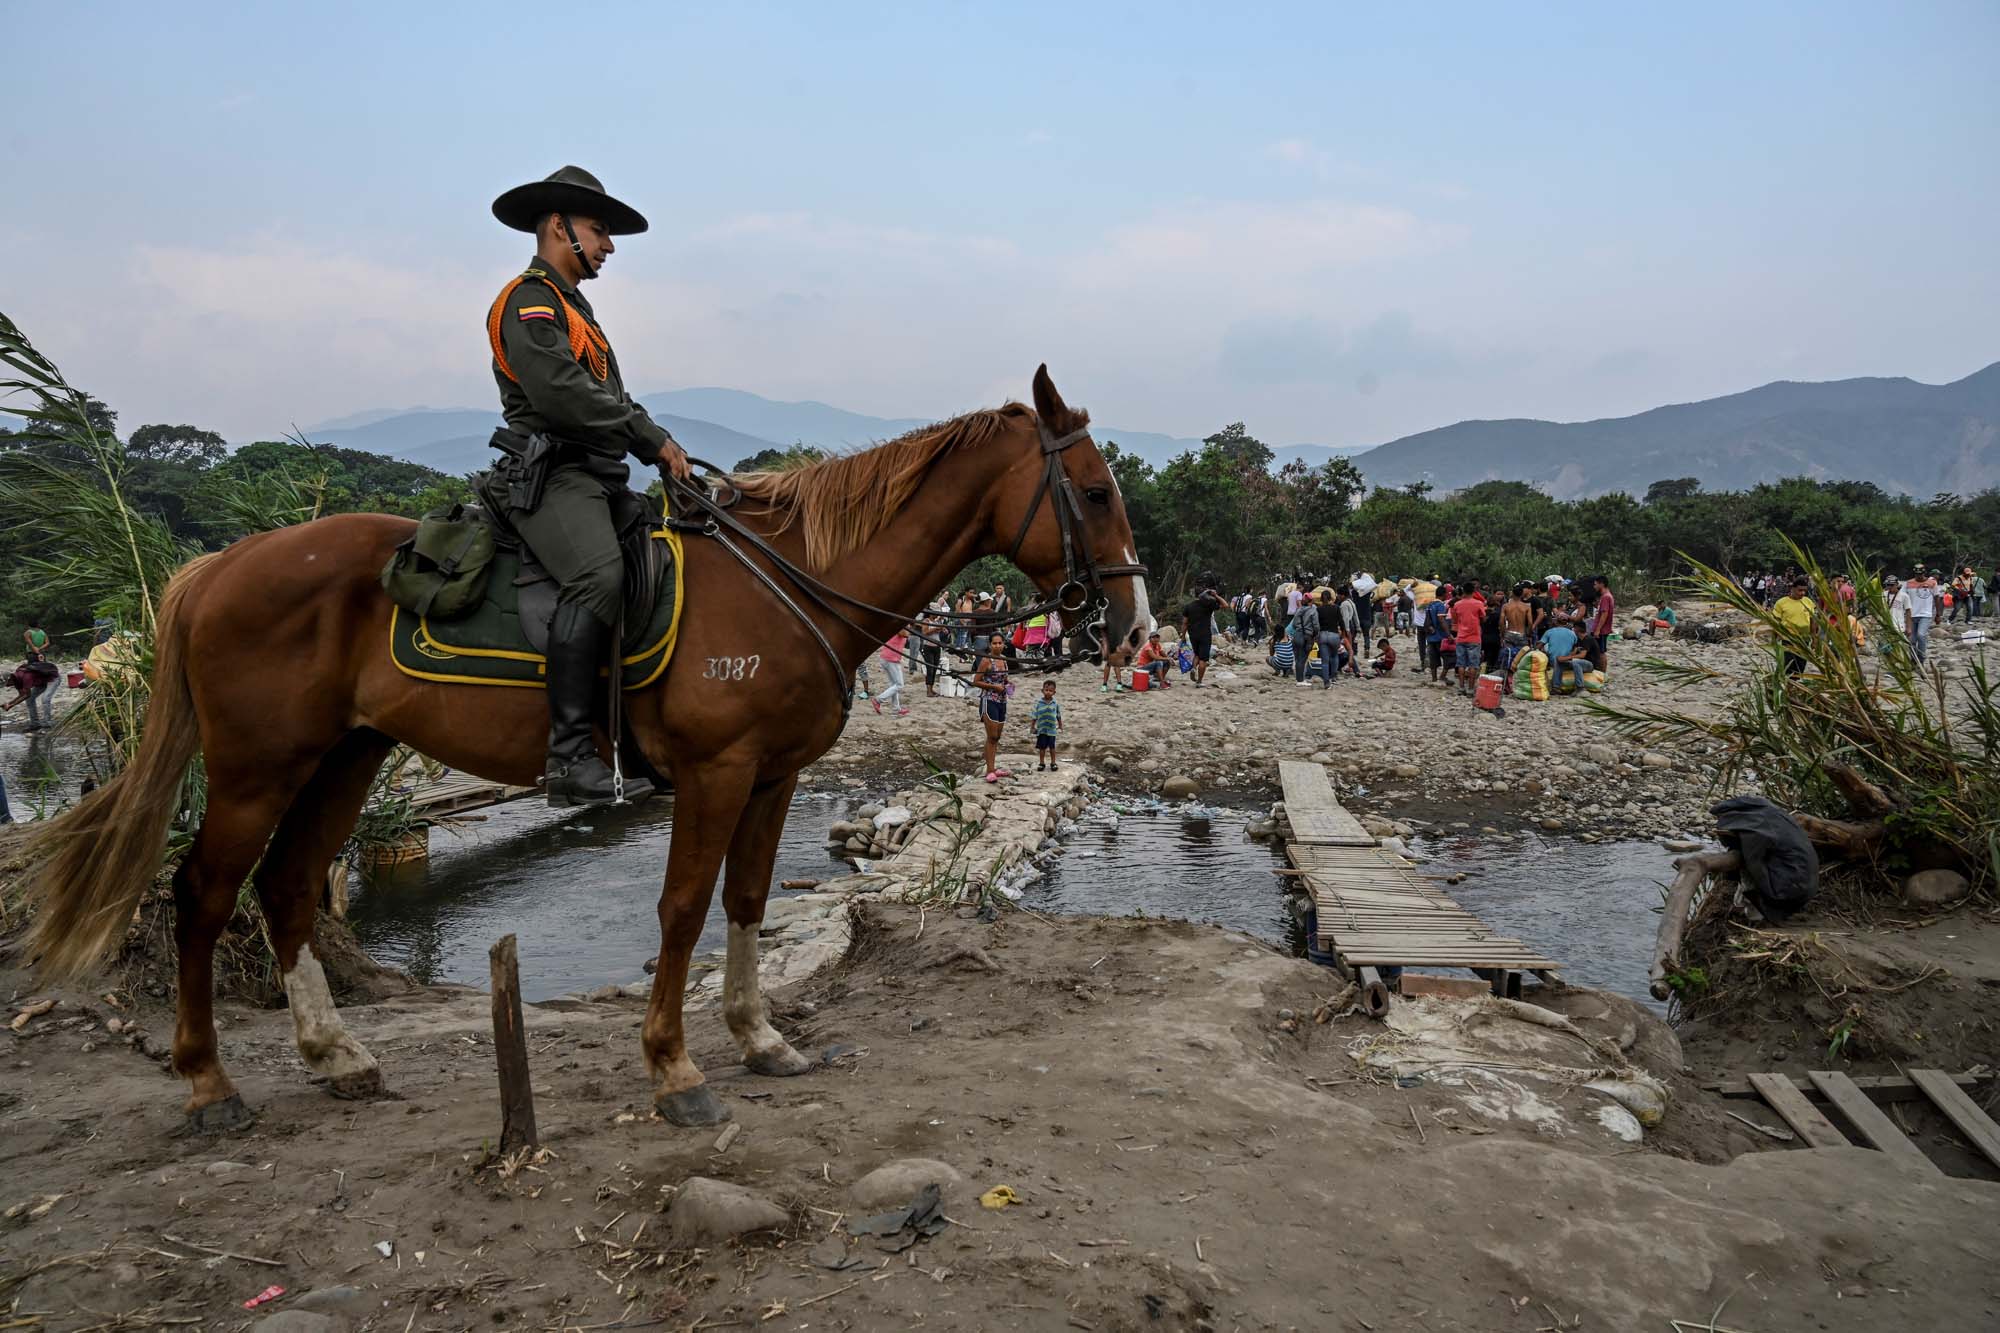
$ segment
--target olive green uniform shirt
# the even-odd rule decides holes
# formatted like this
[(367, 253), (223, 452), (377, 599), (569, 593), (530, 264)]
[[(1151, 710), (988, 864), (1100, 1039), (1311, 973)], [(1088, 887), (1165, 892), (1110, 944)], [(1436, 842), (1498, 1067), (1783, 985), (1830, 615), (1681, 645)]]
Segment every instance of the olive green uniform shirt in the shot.
[[(527, 267), (537, 277), (518, 284), (510, 294), (500, 320), (501, 343), (518, 382), (502, 372), (496, 360), (493, 367), (506, 423), (518, 432), (542, 434), (566, 447), (557, 465), (576, 465), (609, 483), (623, 484), (630, 476), (624, 459), (628, 453), (648, 465), (656, 465), (670, 436), (625, 390), (615, 353), (607, 347), (608, 376), (600, 382), (572, 353), (561, 303), (555, 302), (544, 284), (558, 288), (570, 307), (602, 332), (589, 301), (537, 257)], [(555, 319), (521, 317), (522, 307), (555, 306)]]

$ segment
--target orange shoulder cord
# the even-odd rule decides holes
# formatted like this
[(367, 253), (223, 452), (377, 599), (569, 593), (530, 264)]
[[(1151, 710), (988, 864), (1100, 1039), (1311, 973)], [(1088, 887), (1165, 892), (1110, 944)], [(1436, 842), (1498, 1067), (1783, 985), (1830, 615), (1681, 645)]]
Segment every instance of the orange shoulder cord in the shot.
[[(595, 326), (566, 301), (560, 290), (548, 284), (563, 312), (572, 354), (600, 382), (608, 377), (608, 340)], [(507, 361), (502, 338), (502, 323), (510, 297), (522, 282), (542, 276), (531, 271), (513, 279), (501, 292), (490, 309), (488, 320), (489, 337), (493, 358), (503, 374), (510, 380), (520, 383)]]

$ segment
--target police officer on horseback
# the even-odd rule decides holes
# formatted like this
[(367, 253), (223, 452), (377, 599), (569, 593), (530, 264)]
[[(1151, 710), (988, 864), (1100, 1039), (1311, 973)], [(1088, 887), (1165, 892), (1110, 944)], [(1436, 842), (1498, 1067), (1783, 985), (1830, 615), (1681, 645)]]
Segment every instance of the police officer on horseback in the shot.
[[(685, 452), (626, 391), (615, 355), (579, 285), (596, 276), (615, 249), (612, 237), (647, 231), (643, 215), (607, 194), (591, 173), (568, 165), (546, 178), (506, 191), (491, 206), (498, 221), (536, 237), (536, 254), (525, 271), (506, 286), (488, 311), (487, 327), (505, 422), (492, 441), (503, 453), (494, 474), (506, 483), (505, 518), (560, 588), (546, 655), (551, 732), (544, 779), (551, 805), (594, 805), (614, 800), (614, 774), (598, 755), (591, 725), (600, 669), (615, 664), (614, 632), (621, 619), (624, 574), (613, 509), (628, 489), (627, 455), (681, 479), (690, 474)], [(625, 782), (628, 798), (651, 790), (644, 781)]]

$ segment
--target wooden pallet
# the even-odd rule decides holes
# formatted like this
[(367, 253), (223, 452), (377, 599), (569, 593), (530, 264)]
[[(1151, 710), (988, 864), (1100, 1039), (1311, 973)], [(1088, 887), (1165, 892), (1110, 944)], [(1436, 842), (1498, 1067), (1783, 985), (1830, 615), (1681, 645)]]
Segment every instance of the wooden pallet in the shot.
[(504, 784), (461, 773), (451, 773), (437, 780), (420, 784), (407, 793), (412, 813), (433, 818), (463, 813), (522, 798), (535, 792), (535, 787)]
[(1805, 1083), (1778, 1073), (1751, 1073), (1745, 1085), (1719, 1084), (1713, 1089), (1725, 1096), (1755, 1095), (1780, 1116), (1807, 1148), (1842, 1148), (1862, 1145), (1877, 1149), (1923, 1173), (1940, 1173), (1940, 1169), (1876, 1103), (1925, 1099), (1937, 1107), (1984, 1158), (2000, 1169), (2000, 1127), (1966, 1093), (1977, 1082), (1973, 1074), (1950, 1075), (1938, 1070), (1909, 1070), (1907, 1077), (1877, 1076), (1852, 1077), (1837, 1071), (1811, 1071)]

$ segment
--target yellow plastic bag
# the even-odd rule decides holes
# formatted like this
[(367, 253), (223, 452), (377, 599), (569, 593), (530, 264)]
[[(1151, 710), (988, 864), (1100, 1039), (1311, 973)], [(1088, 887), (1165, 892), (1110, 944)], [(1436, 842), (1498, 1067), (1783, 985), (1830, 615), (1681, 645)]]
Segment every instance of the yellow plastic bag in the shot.
[(1001, 1185), (990, 1189), (980, 1196), (980, 1203), (983, 1208), (996, 1210), (1003, 1209), (1008, 1206), (1025, 1204), (1026, 1200), (1017, 1194), (1010, 1186)]

